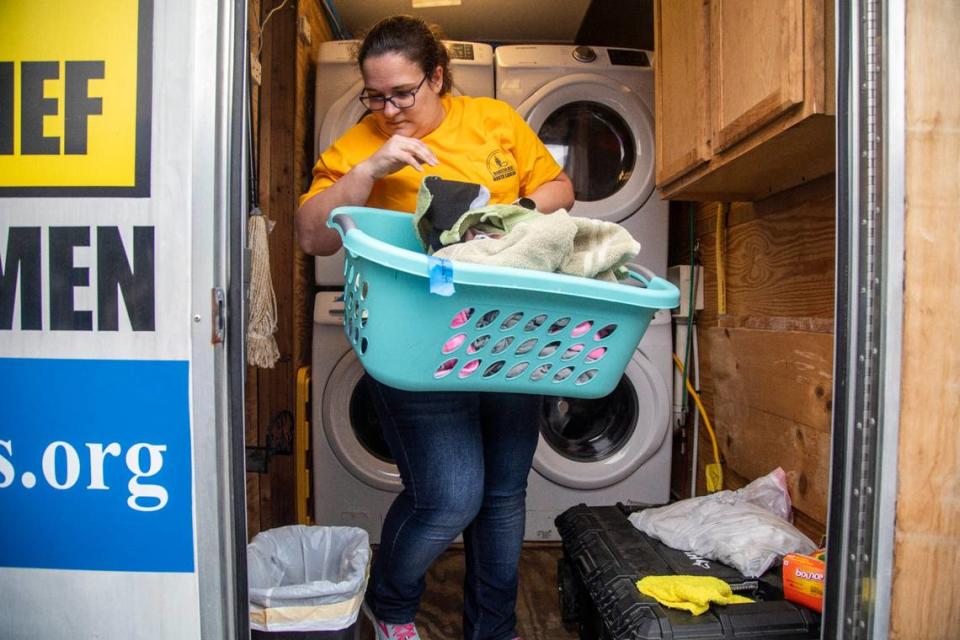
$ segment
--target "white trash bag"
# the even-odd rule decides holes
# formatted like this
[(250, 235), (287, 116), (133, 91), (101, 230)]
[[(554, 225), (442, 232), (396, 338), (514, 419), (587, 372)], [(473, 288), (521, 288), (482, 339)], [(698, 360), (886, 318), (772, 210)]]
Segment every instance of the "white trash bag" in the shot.
[(367, 532), (357, 527), (339, 527), (292, 525), (261, 532), (249, 543), (247, 555), (251, 629), (262, 631), (330, 631), (348, 628), (357, 621), (368, 577), (371, 552)]
[(631, 514), (628, 518), (636, 528), (673, 548), (689, 552), (724, 563), (737, 569), (746, 577), (759, 577), (786, 553), (810, 553), (816, 549), (815, 543), (792, 525), (791, 503), (783, 470), (779, 468), (736, 491), (727, 490), (684, 500), (662, 507), (650, 508)]

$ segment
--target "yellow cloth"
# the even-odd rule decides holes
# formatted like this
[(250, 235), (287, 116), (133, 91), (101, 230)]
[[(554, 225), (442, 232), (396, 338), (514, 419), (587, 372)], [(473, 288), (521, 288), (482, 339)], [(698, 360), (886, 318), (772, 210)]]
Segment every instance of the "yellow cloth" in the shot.
[(655, 599), (665, 606), (689, 611), (698, 616), (708, 610), (711, 602), (724, 605), (754, 602), (749, 598), (733, 594), (729, 584), (715, 577), (703, 576), (675, 575), (677, 576), (647, 576), (636, 582), (636, 586), (640, 592)]
[[(417, 195), (421, 182), (426, 175), (436, 175), (449, 179), (482, 184), (491, 192), (490, 204), (509, 204), (521, 196), (529, 195), (543, 184), (556, 178), (562, 169), (526, 122), (505, 102), (491, 98), (475, 98), (446, 94), (441, 99), (446, 114), (440, 126), (422, 139), (437, 157), (438, 166), (423, 165), (423, 174), (408, 166), (375, 182), (366, 206), (413, 213), (416, 207)], [(373, 116), (367, 116), (324, 151), (313, 169), (313, 181), (308, 192), (300, 197), (300, 204), (330, 186), (352, 168), (378, 150), (389, 138), (378, 129)]]

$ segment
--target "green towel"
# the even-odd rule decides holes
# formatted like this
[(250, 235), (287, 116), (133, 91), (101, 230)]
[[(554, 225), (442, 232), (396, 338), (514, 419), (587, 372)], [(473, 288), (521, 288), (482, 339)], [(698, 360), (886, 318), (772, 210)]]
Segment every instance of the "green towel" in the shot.
[(413, 218), (414, 228), (422, 246), (429, 252), (439, 249), (446, 243), (442, 242), (439, 235), (455, 226), (466, 212), (488, 205), (490, 197), (489, 189), (480, 184), (444, 179), (438, 176), (429, 175), (422, 180), (417, 196), (416, 207)]
[(452, 227), (440, 234), (440, 240), (444, 246), (461, 242), (470, 228), (489, 234), (496, 234), (501, 235), (508, 234), (520, 223), (540, 218), (544, 214), (513, 204), (496, 204), (472, 209), (466, 212), (454, 223)]

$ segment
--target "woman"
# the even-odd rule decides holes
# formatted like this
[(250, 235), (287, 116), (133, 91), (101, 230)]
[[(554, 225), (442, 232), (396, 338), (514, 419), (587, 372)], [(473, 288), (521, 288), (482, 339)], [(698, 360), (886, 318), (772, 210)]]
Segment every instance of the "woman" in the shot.
[[(464, 637), (473, 640), (509, 640), (517, 637), (515, 609), (518, 565), (524, 530), (526, 480), (538, 439), (536, 395), (405, 392), (371, 380), (371, 391), (386, 440), (399, 468), (404, 487), (387, 514), (364, 603), (375, 618), (377, 639), (419, 639), (414, 622), (430, 564), (462, 533), (465, 549)], [(320, 155), (310, 190), (302, 198), (295, 222), (300, 246), (309, 254), (330, 255), (340, 247), (340, 235), (325, 225), (332, 208), (344, 205), (362, 205), (413, 212), (420, 183), (425, 175), (482, 184), (490, 190), (490, 204), (521, 202), (544, 213), (573, 206), (572, 183), (526, 123), (507, 104), (491, 98), (452, 97), (449, 58), (436, 30), (415, 17), (395, 16), (375, 24), (362, 43), (357, 56), (365, 86), (359, 100), (372, 112)]]

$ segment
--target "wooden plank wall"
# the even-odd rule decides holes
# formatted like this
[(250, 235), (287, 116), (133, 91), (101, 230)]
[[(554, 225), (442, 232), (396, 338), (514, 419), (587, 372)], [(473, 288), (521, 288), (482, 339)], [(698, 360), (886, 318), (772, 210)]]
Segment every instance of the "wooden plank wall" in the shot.
[[(298, 197), (307, 188), (312, 160), (313, 109), (316, 53), (320, 42), (331, 39), (331, 32), (316, 1), (249, 0), (248, 10), (250, 51), (256, 53), (263, 22), (270, 15), (262, 30), (262, 85), (252, 85), (254, 118), (259, 159), (259, 195), (261, 209), (275, 224), (269, 238), (271, 273), (277, 301), (278, 329), (275, 335), (281, 358), (271, 370), (248, 367), (246, 391), (246, 445), (266, 446), (270, 426), (290, 421), (295, 413), (296, 375), (300, 367), (309, 365), (312, 318), (312, 260), (296, 248), (293, 223)], [(268, 474), (247, 473), (247, 524), (249, 538), (264, 529), (295, 523), (294, 484), (294, 460), (292, 454), (270, 457)], [(302, 20), (309, 24), (309, 38), (300, 35)]]
[[(696, 203), (696, 239), (700, 261), (704, 268), (704, 309), (698, 316), (702, 398), (717, 435), (726, 488), (737, 488), (779, 466), (786, 470), (798, 527), (817, 541), (825, 531), (829, 479), (832, 390), (835, 225), (834, 178), (833, 174), (756, 203), (732, 203), (726, 216), (726, 313), (718, 313), (716, 226), (720, 203)], [(671, 264), (689, 263), (689, 228), (686, 202), (671, 218)], [(703, 466), (713, 461), (711, 444), (701, 423), (698, 462), (698, 494), (704, 494)], [(685, 474), (674, 474), (674, 492), (686, 498)]]
[(957, 221), (960, 216), (960, 103), (957, 86), (960, 68), (953, 51), (960, 40), (960, 4), (948, 0), (906, 3), (906, 199), (904, 321), (897, 506), (890, 638), (956, 638), (960, 627), (960, 607), (956, 606), (960, 585), (960, 444), (957, 425), (960, 414), (960, 350), (951, 336), (960, 316), (960, 295), (958, 287), (960, 244)]

